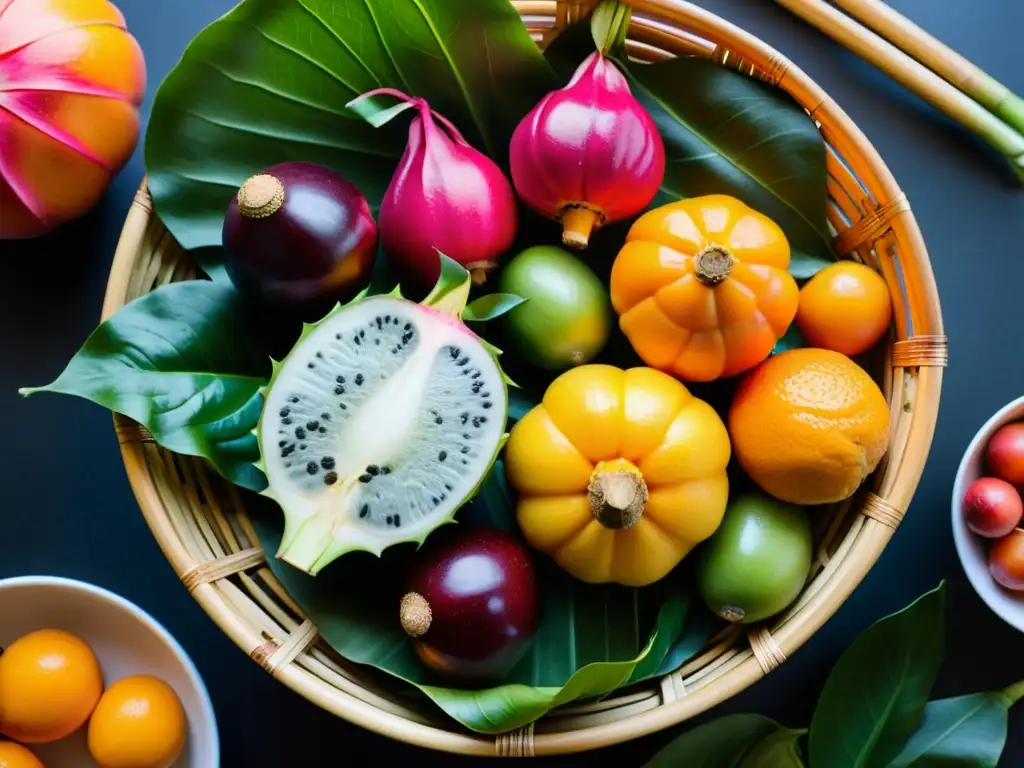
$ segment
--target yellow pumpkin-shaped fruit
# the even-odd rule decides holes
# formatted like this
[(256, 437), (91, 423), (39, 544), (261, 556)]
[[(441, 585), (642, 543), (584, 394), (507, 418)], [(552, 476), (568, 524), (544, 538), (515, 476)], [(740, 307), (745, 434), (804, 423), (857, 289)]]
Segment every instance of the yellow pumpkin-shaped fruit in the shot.
[(642, 367), (625, 370), (605, 365), (585, 365), (564, 373), (550, 385), (542, 401), (514, 426), (506, 447), (505, 464), (510, 484), (518, 491), (517, 520), (526, 540), (535, 548), (552, 556), (563, 569), (582, 581), (592, 583), (615, 582), (630, 586), (644, 586), (665, 577), (697, 544), (711, 536), (722, 521), (728, 498), (727, 466), (731, 450), (727, 429), (713, 408), (690, 393), (685, 386), (665, 373)]

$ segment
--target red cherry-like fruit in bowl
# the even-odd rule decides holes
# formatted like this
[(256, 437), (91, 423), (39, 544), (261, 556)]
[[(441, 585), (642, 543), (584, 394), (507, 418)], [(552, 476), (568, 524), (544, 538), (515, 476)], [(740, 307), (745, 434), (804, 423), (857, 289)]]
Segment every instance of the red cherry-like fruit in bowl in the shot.
[(527, 650), (538, 621), (537, 585), (530, 553), (513, 537), (490, 527), (459, 524), (433, 533), (419, 554), (408, 581), (408, 590), (401, 599), (399, 614), (403, 629), (413, 638), (416, 653), (426, 665), (446, 676), (471, 680), (502, 680)]
[(1024, 529), (1018, 529), (1012, 531), (1007, 535), (993, 543), (989, 551), (988, 560), (990, 573), (996, 582), (1007, 589), (1014, 591), (1024, 591)]
[(1024, 516), (1024, 505), (1020, 495), (1014, 487), (1000, 478), (982, 477), (972, 482), (964, 496), (963, 509), (966, 524), (976, 534), (989, 538), (999, 538), (1005, 536), (1019, 524)]
[(240, 293), (260, 306), (271, 307), (308, 320), (319, 320), (336, 303), (351, 299), (369, 282), (377, 250), (377, 227), (367, 202), (356, 186), (330, 168), (307, 162), (285, 162), (272, 167), (246, 180), (228, 207), (222, 233), (226, 271)]
[(993, 436), (988, 443), (986, 449), (986, 459), (989, 470), (992, 474), (1016, 486), (1024, 486), (1024, 422), (1017, 422), (1001, 427)]

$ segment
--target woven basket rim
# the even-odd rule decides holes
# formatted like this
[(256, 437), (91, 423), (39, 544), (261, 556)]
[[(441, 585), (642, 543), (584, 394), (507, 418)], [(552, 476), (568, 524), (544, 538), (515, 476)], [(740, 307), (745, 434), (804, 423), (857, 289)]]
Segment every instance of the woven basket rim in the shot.
[[(305, 625), (293, 634), (289, 660), (278, 662), (285, 644), (271, 646), (246, 623), (215, 579), (193, 584), (198, 563), (184, 546), (149, 469), (142, 441), (122, 438), (121, 449), (130, 482), (144, 516), (166, 557), (205, 611), (231, 639), (281, 681), (314, 704), (377, 733), (418, 746), (471, 755), (556, 755), (603, 747), (646, 735), (701, 713), (751, 685), (791, 655), (828, 620), (872, 567), (904, 515), (924, 468), (937, 419), (946, 346), (937, 289), (920, 231), (903, 193), (873, 146), (844, 112), (806, 74), (771, 47), (718, 16), (681, 0), (633, 0), (635, 19), (630, 32), (632, 45), (655, 45), (667, 39), (659, 24), (684, 30), (673, 42), (678, 51), (692, 44), (692, 51), (753, 74), (788, 91), (806, 108), (843, 164), (855, 157), (856, 172), (846, 171), (865, 193), (862, 200), (853, 200), (854, 212), (864, 205), (864, 212), (856, 216), (847, 209), (848, 224), (839, 231), (835, 244), (841, 254), (899, 250), (900, 271), (884, 255), (879, 258), (886, 281), (900, 289), (909, 306), (895, 317), (896, 341), (889, 350), (886, 392), (895, 416), (889, 447), (899, 444), (903, 451), (881, 469), (860, 510), (864, 520), (845, 534), (842, 557), (821, 588), (770, 627), (759, 627), (747, 633), (751, 653), (715, 679), (691, 692), (685, 690), (679, 670), (661, 681), (663, 703), (647, 710), (573, 730), (535, 733), (533, 726), (496, 737), (467, 733), (452, 720), (450, 730), (411, 720), (335, 688), (292, 661), (317, 634)], [(106, 319), (132, 298), (130, 286), (145, 232), (155, 216), (144, 179), (126, 220), (111, 270), (102, 315)], [(595, 0), (512, 0), (538, 39), (544, 41), (544, 24), (532, 24), (535, 19), (562, 25), (581, 16)], [(131, 429), (131, 421), (115, 415), (118, 432)], [(263, 560), (249, 557), (252, 566)]]

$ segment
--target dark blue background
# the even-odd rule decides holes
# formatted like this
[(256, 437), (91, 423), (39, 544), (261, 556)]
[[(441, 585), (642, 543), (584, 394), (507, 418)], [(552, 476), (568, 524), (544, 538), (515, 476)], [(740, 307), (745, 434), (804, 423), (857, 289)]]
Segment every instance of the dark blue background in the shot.
[[(900, 608), (944, 578), (948, 579), (947, 660), (934, 694), (948, 696), (1000, 687), (1024, 677), (1024, 638), (995, 617), (971, 591), (955, 555), (949, 521), (949, 496), (958, 461), (971, 436), (993, 411), (1024, 392), (1024, 301), (1024, 194), (985, 147), (865, 63), (768, 0), (703, 0), (703, 5), (770, 43), (815, 78), (869, 136), (908, 195), (929, 246), (953, 353), (931, 458), (906, 520), (874, 569), (834, 618), (784, 666), (711, 713), (760, 712), (791, 726), (806, 726), (824, 678), (841, 651), (876, 618)], [(193, 656), (210, 689), (220, 722), (225, 766), (300, 766), (334, 762), (353, 766), (379, 764), (382, 759), (448, 765), (458, 759), (394, 743), (324, 713), (266, 675), (215, 627), (178, 581), (146, 527), (127, 482), (108, 412), (81, 400), (43, 396), (22, 403), (15, 388), (49, 381), (60, 371), (97, 322), (111, 258), (127, 208), (143, 174), (141, 148), (94, 213), (51, 236), (31, 243), (0, 243), (0, 412), (2, 505), (0, 509), (0, 578), (35, 572), (86, 579), (124, 594), (163, 621)], [(1011, 0), (892, 0), (892, 4), (1018, 92), (1024, 93), (1019, 36), (1024, 26), (1024, 3)], [(146, 113), (156, 87), (198, 30), (234, 5), (231, 0), (117, 0), (147, 56), (150, 81)], [(600, 759), (637, 767), (686, 725), (593, 755), (546, 761), (565, 766)], [(1009, 741), (1002, 765), (1024, 765), (1024, 704), (1011, 715)]]

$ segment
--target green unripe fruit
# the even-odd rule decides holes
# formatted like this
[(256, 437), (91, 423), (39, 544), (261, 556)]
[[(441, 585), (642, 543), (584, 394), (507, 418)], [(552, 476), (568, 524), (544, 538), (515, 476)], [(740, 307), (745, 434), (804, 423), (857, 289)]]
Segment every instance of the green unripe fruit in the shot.
[(502, 272), (499, 291), (524, 297), (527, 301), (511, 310), (504, 318), (509, 346), (529, 363), (546, 369), (563, 370), (586, 363), (598, 354), (607, 342), (612, 326), (612, 313), (607, 289), (594, 272), (579, 259), (563, 249), (551, 246), (535, 246), (525, 250), (511, 260)]
[(781, 612), (799, 596), (810, 570), (813, 544), (810, 523), (805, 509), (761, 494), (749, 493), (730, 501), (719, 530), (701, 547), (698, 559), (697, 573), (698, 589), (702, 598), (712, 611), (729, 621), (746, 624), (759, 621)]

